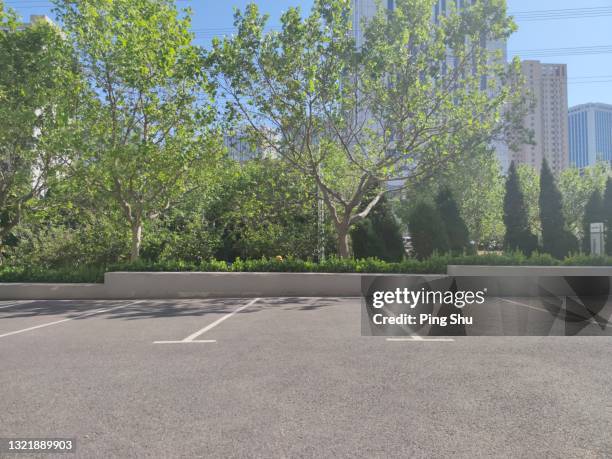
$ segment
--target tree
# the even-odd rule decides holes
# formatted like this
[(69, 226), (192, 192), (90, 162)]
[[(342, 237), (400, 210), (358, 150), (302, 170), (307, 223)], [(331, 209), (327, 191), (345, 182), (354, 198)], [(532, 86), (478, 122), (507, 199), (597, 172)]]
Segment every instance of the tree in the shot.
[(278, 255), (305, 259), (314, 257), (317, 249), (317, 209), (316, 186), (312, 180), (306, 180), (296, 171), (286, 165), (283, 161), (274, 159), (261, 159), (248, 162), (240, 166), (234, 166), (234, 171), (228, 167), (227, 175), (220, 185), (220, 189), (212, 203), (202, 212), (210, 233), (215, 228), (220, 233), (221, 243), (215, 254), (217, 258), (233, 261), (236, 257), (247, 258), (274, 257)]
[(475, 246), (497, 247), (501, 245), (504, 237), (503, 212), (504, 180), (501, 167), (495, 156), (494, 152), (488, 147), (465, 155), (462, 160), (450, 166), (425, 185), (421, 184), (414, 189), (406, 190), (403, 197), (399, 202), (396, 211), (402, 221), (409, 221), (407, 215), (412, 209), (411, 201), (425, 200), (429, 197), (437, 195), (445, 187), (449, 188), (458, 205), (461, 217), (464, 221), (468, 229), (470, 239), (474, 241)]
[(435, 252), (442, 253), (446, 253), (449, 249), (449, 242), (444, 222), (435, 207), (425, 202), (421, 202), (416, 205), (411, 214), (409, 222), (409, 229), (412, 240), (412, 245), (418, 259), (425, 259), (431, 257)]
[(602, 210), (604, 218), (603, 222), (605, 223), (606, 227), (606, 255), (612, 255), (612, 178), (608, 177), (606, 183), (602, 206), (604, 206)]
[(40, 198), (62, 170), (66, 159), (66, 152), (64, 145), (69, 127), (72, 106), (76, 104), (74, 92), (79, 86), (78, 76), (74, 70), (73, 57), (69, 47), (56, 27), (42, 20), (26, 27), (19, 27), (15, 13), (4, 10), (0, 1), (0, 121), (0, 206), (0, 261), (3, 242), (22, 219), (25, 213), (40, 209), (43, 203)]
[(591, 253), (590, 230), (591, 223), (603, 223), (605, 220), (602, 197), (599, 190), (594, 190), (591, 195), (585, 207), (583, 221), (583, 245), (582, 245), (584, 253), (589, 254)]
[(70, 165), (84, 186), (93, 189), (104, 199), (111, 199), (120, 210), (131, 232), (130, 260), (136, 260), (140, 255), (144, 222), (159, 216), (196, 188), (190, 181), (190, 174), (209, 164), (214, 164), (216, 147), (210, 126), (214, 114), (208, 94), (213, 90), (201, 69), (201, 59), (197, 49), (191, 43), (193, 38), (189, 10), (179, 12), (171, 0), (92, 0), (85, 2), (56, 0), (56, 13), (65, 31), (74, 43), (88, 86), (80, 95), (84, 104), (76, 121), (80, 131), (79, 142), (75, 146), (75, 156)]
[(364, 258), (375, 257), (390, 262), (398, 262), (402, 260), (404, 255), (404, 249), (402, 233), (400, 228), (393, 214), (391, 205), (388, 201), (386, 196), (383, 196), (378, 204), (367, 217), (356, 225), (351, 232), (351, 236), (353, 247), (353, 254), (355, 258)]
[(510, 251), (520, 251), (528, 255), (537, 249), (537, 238), (531, 231), (529, 227), (528, 217), (523, 194), (521, 190), (517, 170), (513, 161), (508, 172), (508, 176), (506, 182), (506, 193), (504, 199), (504, 222), (506, 229), (506, 233), (504, 241), (504, 249)]
[[(230, 120), (240, 118), (250, 126), (252, 136), (316, 182), (335, 229), (338, 255), (349, 257), (349, 233), (352, 226), (366, 218), (385, 193), (434, 177), (464, 154), (485, 145), (503, 134), (517, 131), (507, 128), (520, 120), (524, 101), (521, 95), (518, 60), (507, 67), (482, 46), (483, 40), (506, 39), (515, 29), (507, 15), (504, 0), (478, 1), (435, 21), (432, 17), (432, 2), (428, 0), (398, 0), (392, 12), (380, 7), (376, 16), (363, 26), (366, 38), (363, 46), (357, 47), (354, 38), (350, 0), (316, 0), (310, 16), (302, 18), (299, 9), (289, 8), (281, 17), (281, 32), (264, 33), (267, 17), (260, 15), (254, 4), (235, 14), (236, 36), (213, 42), (211, 58), (216, 78), (227, 105), (227, 115)], [(388, 184), (369, 200), (365, 197), (374, 183)], [(448, 55), (454, 56), (452, 68), (447, 68)]]
[(543, 251), (559, 259), (563, 259), (573, 250), (577, 250), (577, 239), (567, 230), (563, 212), (562, 196), (558, 189), (553, 175), (549, 167), (548, 162), (544, 159), (542, 165), (540, 179), (540, 194), (539, 199), (540, 217), (542, 232), (542, 245)]
[(500, 246), (504, 236), (503, 213), (504, 180), (502, 176), (500, 164), (490, 152), (484, 155), (477, 155), (456, 173), (451, 175), (446, 182), (449, 183), (460, 204), (461, 213), (469, 229), (471, 237), (475, 242), (477, 248), (483, 243)]
[(537, 170), (532, 166), (525, 164), (520, 164), (516, 167), (520, 188), (524, 198), (525, 207), (527, 212), (528, 226), (531, 232), (538, 236), (541, 232), (540, 214), (538, 201), (540, 194), (540, 182)]
[(558, 185), (563, 197), (564, 214), (568, 227), (572, 233), (582, 239), (583, 237), (583, 218), (586, 205), (593, 192), (597, 189), (602, 194), (606, 185), (607, 178), (611, 173), (609, 164), (601, 162), (593, 166), (590, 166), (583, 169), (571, 168), (566, 169), (561, 173), (558, 181)]
[(455, 254), (462, 254), (471, 248), (468, 229), (459, 212), (458, 206), (449, 188), (444, 186), (436, 198), (436, 208), (444, 224), (446, 230), (450, 251)]

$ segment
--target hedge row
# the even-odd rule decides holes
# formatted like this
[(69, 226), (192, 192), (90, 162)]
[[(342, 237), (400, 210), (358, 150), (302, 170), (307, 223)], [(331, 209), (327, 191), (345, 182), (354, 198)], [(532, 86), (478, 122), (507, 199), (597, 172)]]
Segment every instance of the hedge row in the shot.
[(214, 260), (207, 261), (197, 264), (182, 262), (148, 263), (142, 261), (135, 263), (110, 265), (106, 267), (84, 267), (53, 269), (38, 269), (19, 267), (0, 267), (0, 282), (69, 283), (99, 283), (103, 282), (105, 272), (119, 271), (142, 272), (315, 272), (338, 273), (394, 273), (417, 274), (445, 274), (449, 265), (530, 266), (612, 266), (612, 257), (593, 257), (582, 255), (571, 256), (562, 261), (557, 260), (546, 254), (535, 254), (530, 257), (519, 254), (508, 254), (502, 255), (490, 254), (469, 256), (434, 256), (423, 261), (409, 259), (396, 263), (389, 263), (373, 258), (360, 260), (332, 258), (320, 263), (293, 259), (278, 260), (274, 259), (244, 260), (238, 259), (232, 263)]

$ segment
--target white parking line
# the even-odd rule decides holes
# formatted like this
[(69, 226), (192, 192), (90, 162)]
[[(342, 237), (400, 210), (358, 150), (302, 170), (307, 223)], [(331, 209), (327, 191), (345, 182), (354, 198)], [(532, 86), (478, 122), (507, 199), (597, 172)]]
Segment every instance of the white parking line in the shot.
[(261, 299), (257, 298), (248, 303), (225, 315), (209, 325), (187, 337), (183, 340), (179, 341), (155, 341), (154, 344), (182, 344), (205, 343), (216, 343), (216, 340), (195, 340), (199, 337), (239, 312), (251, 306)]
[[(508, 303), (524, 307), (543, 312), (547, 313), (552, 315), (551, 311), (522, 303), (504, 298), (499, 298), (499, 299)], [(568, 298), (564, 296), (563, 299), (564, 319), (567, 320), (567, 308), (566, 303)], [(594, 325), (600, 325), (595, 319), (591, 317), (583, 319)]]
[(217, 343), (217, 341), (215, 340), (194, 340), (190, 341), (183, 340), (179, 341), (155, 341), (154, 344), (193, 344), (212, 343)]
[(551, 314), (551, 312), (545, 309), (519, 302), (505, 298), (503, 298), (499, 297), (498, 299), (505, 302), (519, 306), (535, 310), (549, 314)]
[(26, 305), (31, 303), (31, 301), (28, 301), (24, 302), (12, 302), (11, 304), (7, 304), (0, 306), (0, 309), (3, 309), (15, 307), (23, 305)]
[(115, 307), (98, 310), (76, 316), (53, 322), (43, 324), (7, 333), (0, 335), (0, 338), (2, 338), (27, 332), (63, 323), (77, 319), (84, 318), (107, 312), (109, 312), (132, 305), (138, 303), (136, 302)]
[(418, 336), (411, 336), (413, 337), (401, 338), (387, 338), (386, 341), (391, 342), (455, 342), (455, 340), (451, 338), (426, 338)]

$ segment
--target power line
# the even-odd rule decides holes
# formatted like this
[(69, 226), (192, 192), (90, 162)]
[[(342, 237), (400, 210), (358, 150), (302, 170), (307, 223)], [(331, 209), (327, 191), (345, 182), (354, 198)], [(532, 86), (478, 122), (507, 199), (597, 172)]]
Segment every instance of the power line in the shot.
[(607, 80), (584, 81), (568, 81), (568, 85), (580, 85), (599, 84), (603, 84), (612, 83), (612, 79)]
[(509, 13), (518, 21), (524, 22), (535, 21), (555, 20), (564, 19), (587, 18), (595, 17), (608, 16), (612, 15), (612, 6), (607, 6), (605, 7), (582, 8), (564, 9), (542, 10), (537, 10), (517, 12)]
[(608, 54), (612, 53), (612, 46), (588, 46), (584, 47), (574, 47), (560, 48), (538, 49), (512, 50), (510, 54), (532, 57), (551, 57), (568, 56), (591, 55), (595, 55)]
[(581, 80), (596, 79), (611, 78), (612, 80), (612, 75), (599, 75), (595, 76), (583, 76), (571, 77), (567, 79), (569, 80)]
[[(566, 9), (559, 9), (537, 10), (511, 12), (508, 14), (518, 21), (523, 22), (543, 21), (552, 20), (586, 18), (590, 18), (608, 16), (612, 16), (612, 7), (609, 6), (605, 7), (578, 8)], [(7, 1), (4, 5), (20, 7), (24, 9), (39, 8), (54, 6), (46, 0), (26, 0), (24, 1)], [(174, 0), (178, 3), (185, 3), (193, 0)]]

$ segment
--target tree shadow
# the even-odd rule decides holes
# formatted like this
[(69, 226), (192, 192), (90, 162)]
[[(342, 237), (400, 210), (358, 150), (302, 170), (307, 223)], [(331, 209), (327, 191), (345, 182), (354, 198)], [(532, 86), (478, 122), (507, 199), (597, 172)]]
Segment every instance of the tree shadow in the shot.
[[(109, 319), (135, 320), (140, 319), (188, 317), (201, 317), (209, 315), (221, 315), (233, 312), (238, 308), (247, 304), (250, 299), (240, 298), (218, 298), (214, 299), (142, 300), (89, 300), (85, 301), (71, 300), (58, 300), (48, 301), (38, 300), (17, 304), (4, 309), (0, 309), (0, 320), (15, 318), (22, 318), (46, 316), (60, 316), (77, 320), (93, 317), (101, 317)], [(275, 308), (286, 310), (311, 311), (341, 304), (343, 300), (338, 298), (263, 298), (258, 302), (238, 312), (238, 314), (251, 314), (265, 310)], [(99, 314), (90, 315), (97, 310), (102, 310)], [(112, 308), (118, 308), (110, 311), (104, 311)]]

